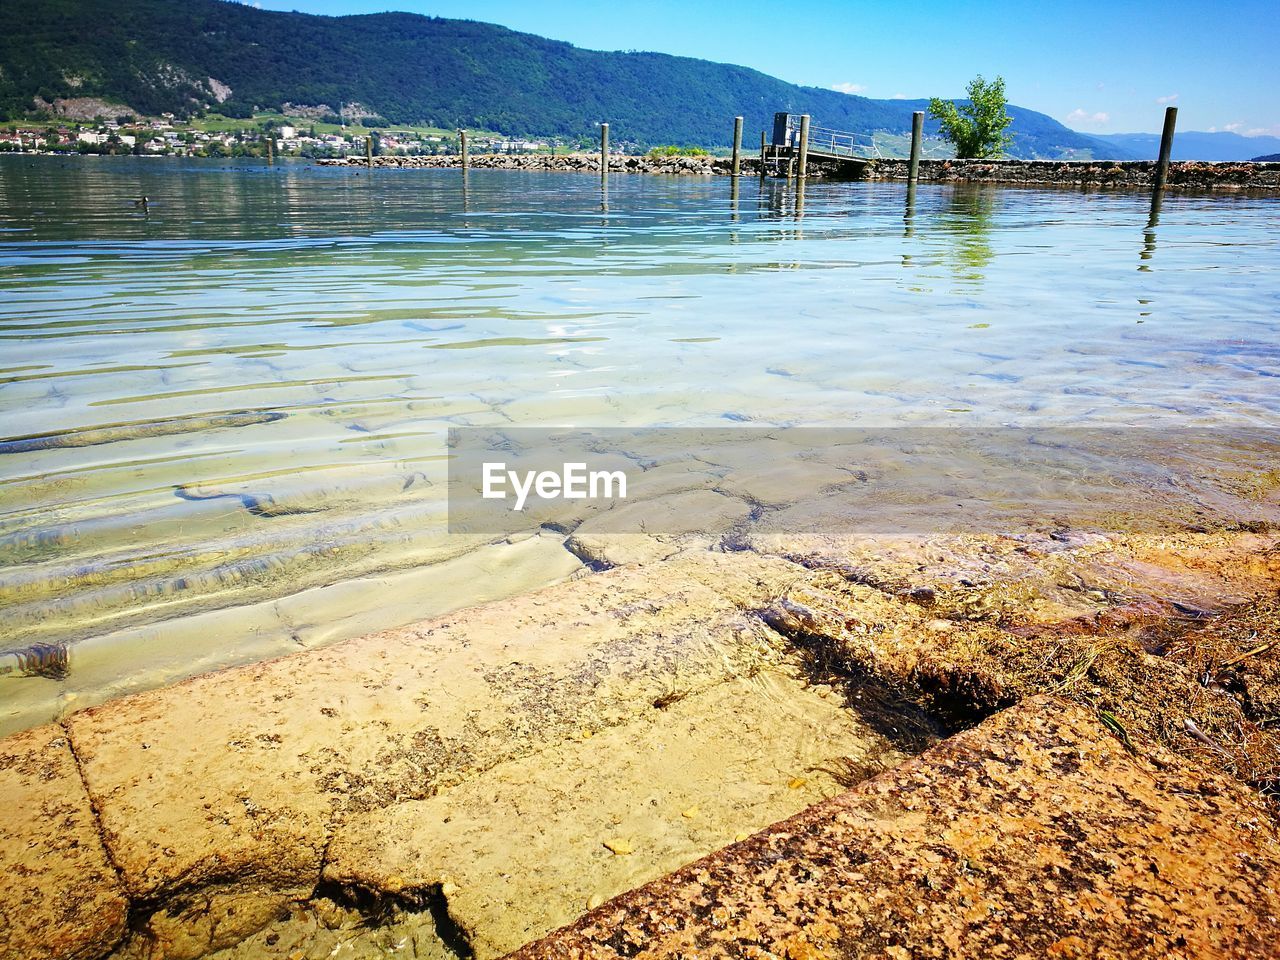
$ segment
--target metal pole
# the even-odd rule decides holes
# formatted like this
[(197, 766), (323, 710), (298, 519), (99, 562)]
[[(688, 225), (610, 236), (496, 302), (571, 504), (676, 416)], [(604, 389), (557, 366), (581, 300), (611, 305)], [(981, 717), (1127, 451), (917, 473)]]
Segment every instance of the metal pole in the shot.
[(601, 124), (601, 174), (602, 178), (607, 178), (609, 166), (609, 124), (606, 122)]
[(803, 181), (807, 176), (808, 144), (808, 137), (810, 121), (810, 115), (801, 115), (801, 123), (799, 135), (799, 166), (798, 175)]
[(1169, 106), (1166, 110), (1154, 187), (1156, 191), (1163, 190), (1167, 176), (1177, 117), (1177, 107)]
[(912, 122), (912, 137), (910, 151), (908, 182), (913, 188), (917, 181), (921, 147), (924, 115), (923, 111), (914, 111)]
[(734, 118), (732, 157), (732, 176), (737, 177), (740, 175), (740, 157), (742, 141), (743, 119), (742, 115)]
[(464, 128), (459, 130), (460, 144), (460, 149), (462, 169), (466, 170), (469, 164), (468, 149), (467, 132)]

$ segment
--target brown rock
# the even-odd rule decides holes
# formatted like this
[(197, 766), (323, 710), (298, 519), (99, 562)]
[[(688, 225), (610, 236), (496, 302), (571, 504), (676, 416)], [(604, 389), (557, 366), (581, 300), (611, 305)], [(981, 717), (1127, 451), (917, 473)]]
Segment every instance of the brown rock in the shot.
[(64, 730), (55, 726), (42, 726), (0, 741), (0, 807), (5, 811), (0, 827), (0, 958), (4, 960), (79, 960), (100, 957), (123, 937), (128, 906), (120, 883), (100, 839), (95, 819)]
[(1268, 820), (1251, 795), (1216, 777), (1169, 763), (1168, 753), (1149, 757), (1128, 753), (1090, 711), (1051, 697), (1034, 697), (879, 777), (664, 878), (605, 904), (570, 926), (512, 955), (520, 960), (557, 958), (786, 956), (943, 958), (956, 956), (1253, 957), (1272, 955), (1280, 926), (1280, 852)]

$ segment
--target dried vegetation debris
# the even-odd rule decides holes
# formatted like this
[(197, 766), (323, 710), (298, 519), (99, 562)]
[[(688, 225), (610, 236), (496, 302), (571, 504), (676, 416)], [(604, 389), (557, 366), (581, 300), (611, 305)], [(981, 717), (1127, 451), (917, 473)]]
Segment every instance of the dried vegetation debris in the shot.
[(1093, 708), (1102, 723), (1126, 743), (1153, 741), (1228, 773), (1270, 796), (1280, 787), (1280, 686), (1280, 554), (1273, 540), (1253, 534), (1181, 534), (1175, 537), (1075, 538), (1059, 534), (1043, 538), (957, 538), (849, 557), (828, 550), (807, 558), (814, 574), (761, 612), (771, 626), (800, 643), (822, 670), (849, 678), (870, 678), (958, 730), (1034, 694), (1053, 693)]

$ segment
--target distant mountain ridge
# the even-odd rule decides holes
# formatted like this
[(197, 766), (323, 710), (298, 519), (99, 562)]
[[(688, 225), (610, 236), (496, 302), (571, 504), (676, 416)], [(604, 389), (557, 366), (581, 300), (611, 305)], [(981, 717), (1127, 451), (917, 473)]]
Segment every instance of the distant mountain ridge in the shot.
[[(1267, 136), (1246, 137), (1236, 133), (1223, 131), (1215, 132), (1176, 132), (1171, 156), (1173, 160), (1226, 161), (1247, 161), (1263, 155), (1280, 152), (1280, 138)], [(1154, 157), (1158, 154), (1160, 134), (1095, 134), (1095, 138), (1141, 157)]]
[[(98, 109), (101, 100), (145, 114), (192, 114), (214, 109), (240, 117), (265, 108), (340, 113), (350, 120), (373, 115), (394, 123), (423, 122), (448, 128), (467, 127), (574, 138), (591, 135), (596, 121), (609, 120), (616, 139), (649, 144), (713, 145), (727, 143), (732, 116), (743, 113), (750, 145), (760, 129), (770, 129), (774, 111), (807, 112), (825, 126), (864, 133), (909, 131), (912, 111), (927, 108), (926, 101), (878, 100), (791, 84), (744, 67), (654, 53), (592, 51), (489, 24), (397, 13), (334, 17), (267, 11), (220, 0), (114, 0), (107, 8), (98, 0), (6, 0), (0, 6), (0, 115), (23, 116), (37, 106)], [(1010, 153), (1024, 157), (1129, 157), (1124, 147), (1072, 131), (1044, 114), (1011, 105), (1015, 140)]]

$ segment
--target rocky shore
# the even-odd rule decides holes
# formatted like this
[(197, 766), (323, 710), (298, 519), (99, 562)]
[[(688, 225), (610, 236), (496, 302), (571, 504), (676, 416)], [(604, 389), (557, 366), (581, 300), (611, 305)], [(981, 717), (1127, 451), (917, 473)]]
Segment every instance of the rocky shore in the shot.
[[(921, 160), (919, 172), (920, 182), (976, 182), (1116, 188), (1151, 188), (1157, 165), (1152, 161), (963, 160)], [(1280, 190), (1280, 163), (1183, 161), (1171, 163), (1166, 187), (1177, 190)], [(609, 173), (684, 176), (723, 176), (731, 174), (731, 162), (728, 158), (611, 156)], [(469, 158), (471, 168), (521, 171), (599, 173), (600, 157), (592, 154), (548, 155), (497, 155), (476, 155)], [(907, 180), (908, 164), (905, 159), (877, 159), (864, 164), (850, 165), (828, 162), (813, 162), (810, 171), (810, 178), (857, 178), (877, 180)], [(460, 167), (459, 156), (401, 156), (375, 156), (374, 167), (397, 169), (435, 169)], [(361, 157), (317, 160), (322, 165), (367, 168), (367, 161)], [(758, 176), (760, 168), (758, 155), (743, 156), (740, 169), (743, 176)]]
[[(608, 172), (623, 174), (648, 174), (682, 176), (730, 175), (733, 170), (730, 159), (707, 156), (681, 156), (659, 157), (617, 155), (610, 158)], [(476, 169), (496, 169), (521, 171), (599, 173), (601, 166), (599, 154), (580, 154), (484, 154), (469, 156), (469, 167)], [(399, 169), (427, 169), (456, 168), (461, 166), (461, 157), (454, 155), (420, 156), (396, 156), (375, 156), (373, 163), (375, 167)], [(368, 167), (367, 161), (359, 156), (318, 160), (318, 164), (331, 166)], [(759, 174), (759, 158), (743, 158), (740, 169), (744, 173)]]
[(837, 536), (746, 536), (727, 546), (615, 551), (616, 568), (441, 618), (115, 700), (0, 742), (0, 792), (11, 811), (0, 830), (0, 957), (135, 960), (343, 956), (494, 957), (573, 924), (525, 950), (526, 958), (743, 954), (751, 943), (777, 956), (948, 956), (962, 943), (1064, 956), (1258, 956), (1273, 941), (1280, 907), (1280, 855), (1267, 796), (1280, 781), (1280, 736), (1263, 724), (1280, 709), (1280, 558), (1274, 533), (1229, 531), (1110, 537), (1056, 530), (1038, 535), (860, 539)]
[[(983, 182), (1017, 184), (1038, 184), (1116, 188), (1151, 188), (1158, 165), (1153, 161), (957, 160), (924, 160), (920, 161), (919, 178), (922, 182)], [(1170, 189), (1203, 190), (1280, 190), (1280, 163), (1183, 161), (1170, 164), (1166, 187)], [(905, 160), (878, 160), (869, 171), (869, 178), (884, 180), (907, 180), (909, 163)]]

